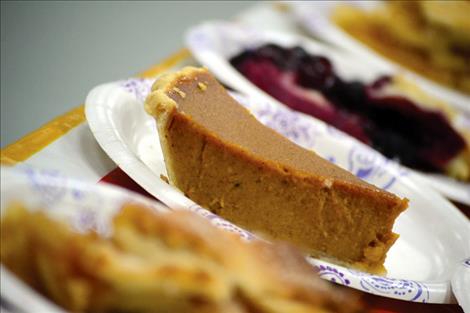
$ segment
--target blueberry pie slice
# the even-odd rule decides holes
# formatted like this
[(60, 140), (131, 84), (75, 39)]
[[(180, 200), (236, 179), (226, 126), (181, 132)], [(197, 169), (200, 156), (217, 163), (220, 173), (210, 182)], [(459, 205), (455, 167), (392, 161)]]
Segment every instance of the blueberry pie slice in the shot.
[(454, 121), (455, 115), (449, 107), (429, 97), (412, 84), (401, 77), (381, 77), (371, 83), (367, 84), (357, 81), (346, 81), (337, 75), (330, 61), (326, 57), (308, 54), (302, 47), (285, 48), (270, 43), (256, 49), (245, 51), (231, 59), (232, 65), (254, 84), (267, 93), (291, 108), (313, 116), (330, 124), (376, 149), (389, 158), (399, 160), (402, 164), (422, 171), (442, 173), (464, 181), (470, 180), (470, 155), (469, 151), (470, 135), (468, 128), (456, 126)]

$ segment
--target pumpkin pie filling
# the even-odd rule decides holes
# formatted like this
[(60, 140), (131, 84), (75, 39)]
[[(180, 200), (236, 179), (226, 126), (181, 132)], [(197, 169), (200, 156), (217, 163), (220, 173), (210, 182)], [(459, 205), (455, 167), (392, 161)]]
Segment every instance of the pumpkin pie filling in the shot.
[(363, 181), (312, 152), (297, 145), (258, 122), (254, 116), (232, 98), (207, 70), (188, 67), (177, 73), (164, 76), (156, 82), (146, 102), (146, 111), (156, 118), (159, 135), (170, 182), (196, 202), (217, 214), (245, 228), (274, 238), (288, 241), (302, 247), (308, 254), (372, 272), (384, 272), (383, 264), (388, 250), (398, 237), (392, 230), (394, 220), (407, 207), (407, 201)]

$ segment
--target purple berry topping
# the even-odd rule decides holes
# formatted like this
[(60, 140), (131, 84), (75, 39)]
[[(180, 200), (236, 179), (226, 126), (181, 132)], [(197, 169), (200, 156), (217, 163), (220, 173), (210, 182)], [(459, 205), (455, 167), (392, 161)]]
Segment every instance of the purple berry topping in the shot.
[(387, 95), (383, 92), (386, 87), (393, 83), (391, 77), (382, 77), (368, 85), (358, 81), (345, 81), (335, 73), (334, 67), (326, 57), (308, 54), (302, 47), (285, 48), (272, 44), (268, 44), (253, 50), (247, 50), (231, 59), (232, 65), (258, 87), (291, 108), (313, 116), (328, 123), (373, 147), (388, 157), (399, 160), (402, 164), (422, 170), (438, 172), (443, 172), (449, 161), (465, 148), (465, 141), (452, 127), (447, 120), (440, 112), (426, 110), (404, 96)]

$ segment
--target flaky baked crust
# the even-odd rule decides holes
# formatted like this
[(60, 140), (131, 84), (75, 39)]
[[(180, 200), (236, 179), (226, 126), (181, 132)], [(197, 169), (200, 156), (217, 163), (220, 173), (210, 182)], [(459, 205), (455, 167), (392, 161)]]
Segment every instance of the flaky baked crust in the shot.
[[(167, 73), (156, 80), (151, 88), (151, 92), (148, 96), (145, 102), (144, 107), (147, 113), (155, 118), (157, 126), (159, 139), (160, 141), (166, 167), (170, 182), (177, 182), (177, 177), (173, 174), (175, 173), (173, 161), (169, 156), (170, 154), (169, 148), (170, 144), (166, 135), (166, 127), (170, 124), (173, 115), (177, 109), (177, 103), (168, 96), (168, 92), (172, 91), (176, 82), (192, 78), (199, 73), (206, 73), (208, 69), (188, 66), (177, 72), (171, 73)], [(186, 95), (177, 89), (173, 90), (177, 92), (183, 97)]]
[(114, 217), (112, 234), (106, 238), (94, 233), (78, 233), (65, 223), (52, 219), (42, 211), (31, 212), (19, 204), (9, 208), (1, 221), (1, 260), (4, 265), (28, 283), (58, 304), (74, 312), (358, 312), (360, 307), (357, 297), (330, 285), (317, 277), (312, 268), (296, 250), (285, 244), (272, 245), (258, 241), (250, 243), (244, 242), (236, 235), (221, 231), (202, 218), (188, 212), (157, 213), (146, 208), (134, 205), (127, 205)]

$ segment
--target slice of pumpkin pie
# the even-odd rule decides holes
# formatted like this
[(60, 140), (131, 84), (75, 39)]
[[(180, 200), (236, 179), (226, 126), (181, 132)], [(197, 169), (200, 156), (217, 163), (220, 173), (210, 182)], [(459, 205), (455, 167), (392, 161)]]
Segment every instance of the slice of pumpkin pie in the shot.
[(407, 206), (407, 201), (365, 182), (314, 153), (299, 146), (257, 121), (253, 115), (233, 99), (208, 71), (202, 68), (187, 67), (178, 72), (166, 75), (155, 82), (145, 104), (146, 111), (156, 119), (161, 145), (170, 182), (191, 199), (215, 213), (245, 228), (274, 238), (288, 241), (302, 247), (310, 255), (371, 272), (384, 272), (383, 265), (387, 252), (399, 235), (392, 232), (394, 220)]

